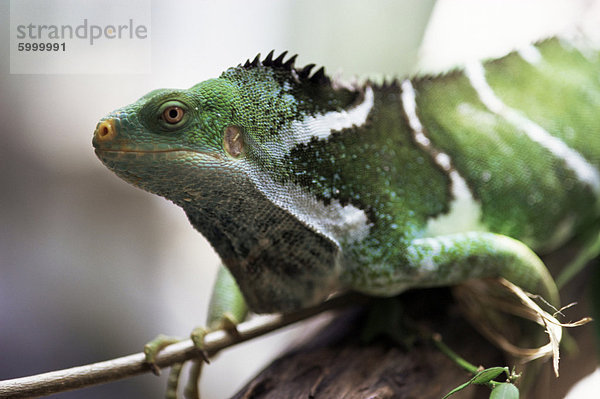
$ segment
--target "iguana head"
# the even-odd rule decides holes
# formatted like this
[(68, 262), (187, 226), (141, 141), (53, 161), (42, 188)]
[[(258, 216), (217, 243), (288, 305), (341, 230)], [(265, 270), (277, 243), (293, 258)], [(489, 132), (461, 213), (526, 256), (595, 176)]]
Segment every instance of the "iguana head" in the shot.
[(298, 129), (297, 125), (309, 117), (343, 110), (356, 101), (360, 93), (355, 90), (335, 88), (322, 68), (309, 77), (313, 64), (301, 69), (294, 68), (295, 56), (283, 63), (285, 52), (273, 61), (272, 52), (261, 62), (258, 56), (251, 62), (227, 70), (218, 78), (202, 82), (186, 90), (176, 89), (163, 89), (152, 91), (134, 103), (115, 111), (99, 122), (94, 134), (93, 144), (100, 159), (118, 175), (133, 184), (166, 197), (178, 203), (189, 196), (181, 189), (176, 193), (168, 182), (160, 182), (164, 173), (148, 175), (163, 169), (168, 176), (177, 168), (216, 167), (223, 173), (241, 174), (240, 162), (248, 164), (284, 179), (288, 170), (277, 161), (292, 148), (301, 135), (311, 136), (311, 129)]
[[(304, 205), (294, 205), (299, 194), (290, 182), (292, 172), (283, 159), (293, 147), (317, 134), (306, 122), (329, 113), (344, 112), (365, 96), (360, 91), (347, 88), (336, 88), (321, 69), (310, 75), (313, 64), (299, 70), (294, 67), (295, 56), (284, 62), (285, 53), (273, 60), (272, 53), (264, 60), (257, 59), (226, 71), (218, 78), (205, 81), (186, 90), (166, 89), (153, 91), (132, 104), (113, 112), (98, 123), (94, 134), (93, 143), (97, 155), (105, 165), (123, 179), (139, 187), (167, 198), (183, 208), (194, 226), (207, 237), (235, 277), (252, 309), (259, 312), (297, 308), (322, 300), (331, 290), (336, 279), (334, 270), (339, 252), (338, 243), (313, 222), (322, 215), (309, 215), (313, 198), (299, 198)], [(330, 132), (334, 127), (316, 126)]]

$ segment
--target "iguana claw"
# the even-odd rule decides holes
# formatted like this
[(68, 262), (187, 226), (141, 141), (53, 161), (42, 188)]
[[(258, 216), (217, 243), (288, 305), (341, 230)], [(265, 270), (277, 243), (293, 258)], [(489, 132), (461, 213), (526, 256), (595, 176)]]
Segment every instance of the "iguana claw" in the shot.
[(180, 341), (179, 338), (167, 336), (168, 335), (159, 334), (156, 338), (145, 344), (144, 349), (145, 361), (149, 366), (151, 370), (154, 374), (158, 376), (161, 372), (160, 368), (156, 365), (156, 357), (160, 351), (164, 349), (167, 346)]
[(205, 335), (210, 331), (202, 327), (196, 327), (192, 332), (190, 336), (194, 345), (198, 350), (202, 358), (206, 363), (210, 363), (208, 358), (208, 354), (205, 349), (204, 340)]

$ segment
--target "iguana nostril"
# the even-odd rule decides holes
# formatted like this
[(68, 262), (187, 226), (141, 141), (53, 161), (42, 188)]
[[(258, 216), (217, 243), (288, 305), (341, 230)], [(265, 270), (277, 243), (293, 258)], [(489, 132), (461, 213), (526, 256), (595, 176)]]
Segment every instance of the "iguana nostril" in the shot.
[(113, 118), (100, 122), (95, 131), (95, 136), (96, 140), (105, 142), (113, 139), (116, 135), (116, 131)]

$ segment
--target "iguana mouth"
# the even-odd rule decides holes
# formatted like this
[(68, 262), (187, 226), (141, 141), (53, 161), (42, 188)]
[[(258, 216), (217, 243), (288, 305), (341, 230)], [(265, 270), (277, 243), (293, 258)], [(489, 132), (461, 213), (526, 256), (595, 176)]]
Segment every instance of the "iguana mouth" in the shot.
[(100, 158), (106, 157), (115, 158), (120, 158), (130, 156), (136, 157), (141, 157), (145, 155), (155, 154), (156, 155), (163, 154), (166, 156), (170, 153), (177, 157), (174, 153), (180, 152), (181, 153), (195, 153), (201, 155), (210, 157), (219, 160), (223, 158), (218, 154), (198, 151), (196, 150), (179, 148), (169, 149), (153, 149), (131, 148), (95, 148), (96, 155)]
[(193, 152), (200, 153), (206, 155), (212, 155), (206, 153), (193, 150), (180, 148), (170, 149), (152, 149), (130, 148), (122, 148), (118, 149), (110, 148), (95, 148), (95, 152), (104, 152), (127, 153), (156, 153), (179, 152)]

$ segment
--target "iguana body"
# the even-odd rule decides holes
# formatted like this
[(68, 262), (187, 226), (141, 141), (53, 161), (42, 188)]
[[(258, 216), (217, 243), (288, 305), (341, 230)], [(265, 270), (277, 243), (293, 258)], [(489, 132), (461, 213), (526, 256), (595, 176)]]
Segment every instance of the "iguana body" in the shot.
[(409, 288), (456, 284), (471, 278), (501, 276), (526, 289), (557, 302), (556, 288), (544, 265), (530, 249), (540, 252), (556, 248), (581, 230), (598, 227), (600, 182), (600, 57), (589, 57), (553, 38), (497, 60), (467, 66), (436, 77), (421, 77), (380, 85), (346, 86), (328, 79), (320, 69), (310, 77), (310, 67), (296, 70), (293, 58), (254, 60), (186, 90), (157, 90), (104, 118), (97, 127), (93, 144), (102, 162), (127, 182), (170, 199), (185, 210), (191, 222), (211, 243), (237, 281), (251, 310), (258, 312), (286, 311), (317, 303), (335, 291), (356, 290), (376, 295), (393, 295)]

